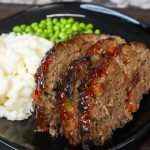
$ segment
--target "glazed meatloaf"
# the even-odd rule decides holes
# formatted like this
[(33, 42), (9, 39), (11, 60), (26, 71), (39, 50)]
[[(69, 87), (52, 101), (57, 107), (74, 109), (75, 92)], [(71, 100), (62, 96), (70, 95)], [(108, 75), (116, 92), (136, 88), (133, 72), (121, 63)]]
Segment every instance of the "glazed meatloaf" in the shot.
[[(56, 90), (58, 85), (57, 83), (63, 75), (67, 67), (71, 61), (79, 57), (83, 56), (87, 49), (99, 40), (105, 39), (111, 37), (108, 35), (103, 35), (105, 34), (98, 35), (82, 34), (72, 37), (70, 40), (56, 44), (55, 44), (53, 48), (46, 53), (45, 56), (41, 62), (41, 64), (38, 69), (36, 75), (35, 73), (35, 78), (36, 86), (34, 94), (34, 100), (35, 104), (36, 112), (35, 112), (38, 124), (38, 130), (44, 131), (48, 129), (47, 126), (48, 125), (50, 126), (49, 130), (52, 135), (55, 136), (57, 135), (57, 125), (60, 124), (59, 113), (59, 102), (56, 98)], [(110, 36), (117, 39), (123, 43), (125, 41), (124, 40), (117, 36)]]
[(123, 39), (117, 36), (99, 35), (92, 35), (80, 34), (82, 35), (77, 35), (71, 39), (65, 42), (58, 43), (49, 51), (47, 53), (42, 61), (40, 66), (35, 76), (36, 86), (34, 94), (35, 109), (38, 126), (38, 130), (43, 131), (49, 130), (49, 132), (52, 136), (56, 136), (60, 131), (68, 139), (70, 144), (74, 145), (91, 140), (96, 144), (102, 144), (112, 136), (114, 130), (124, 126), (128, 121), (132, 119), (132, 113), (138, 110), (140, 101), (144, 93), (148, 93), (150, 88), (150, 53), (148, 48), (144, 44), (137, 42), (126, 43)]

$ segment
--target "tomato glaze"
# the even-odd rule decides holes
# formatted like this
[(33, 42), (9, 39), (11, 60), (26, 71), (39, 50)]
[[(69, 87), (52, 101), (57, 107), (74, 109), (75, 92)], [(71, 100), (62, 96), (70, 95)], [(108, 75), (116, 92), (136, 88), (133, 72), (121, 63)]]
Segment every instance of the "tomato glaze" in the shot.
[(73, 107), (71, 101), (71, 99), (70, 99), (73, 93), (73, 88), (75, 84), (80, 77), (82, 76), (81, 71), (83, 70), (82, 65), (84, 63), (86, 64), (89, 60), (89, 58), (87, 57), (85, 58), (76, 60), (71, 63), (67, 69), (67, 73), (62, 82), (60, 87), (60, 91), (58, 91), (58, 99), (60, 99), (61, 100), (60, 115), (63, 121), (68, 120), (73, 117)]
[(62, 126), (64, 127), (63, 129), (65, 134), (66, 129), (65, 127), (70, 125), (70, 123), (74, 122), (74, 125), (71, 125), (71, 131), (66, 133), (68, 138), (73, 142), (71, 143), (75, 145), (77, 141), (74, 140), (74, 134), (72, 134), (72, 130), (76, 128), (78, 125), (78, 120), (76, 117), (76, 113), (73, 98), (72, 100), (73, 90), (76, 83), (82, 77), (82, 73), (83, 67), (82, 65), (83, 63), (85, 67), (88, 62), (89, 62), (89, 57), (86, 57), (82, 59), (78, 59), (76, 60), (71, 62), (71, 63), (68, 67), (65, 75), (61, 81), (59, 90), (57, 94), (58, 94), (58, 98), (60, 101), (60, 117), (62, 121)]
[[(45, 56), (41, 62), (41, 64), (38, 69), (36, 75), (35, 73), (35, 78), (36, 86), (34, 92), (33, 98), (36, 104), (37, 103), (38, 103), (45, 87), (45, 80), (44, 75), (48, 70), (49, 62), (50, 64), (53, 60), (52, 61), (52, 56), (54, 52), (54, 49), (52, 49), (48, 51), (45, 55)], [(37, 108), (35, 114), (38, 126), (38, 130), (37, 131), (43, 132), (48, 130), (47, 125), (46, 127), (44, 112), (40, 109)]]
[[(82, 138), (85, 140), (89, 139), (88, 138), (88, 134), (90, 133), (91, 122), (92, 123), (91, 117), (91, 113), (94, 106), (95, 100), (94, 101), (96, 94), (95, 96), (94, 90), (97, 85), (95, 81), (99, 78), (106, 75), (107, 73), (108, 68), (110, 64), (111, 56), (116, 55), (118, 54), (114, 52), (117, 50), (116, 46), (112, 45), (114, 46), (109, 47), (106, 52), (103, 58), (103, 63), (102, 61), (99, 67), (101, 69), (96, 69), (89, 71), (88, 77), (81, 85), (80, 83), (79, 90), (79, 98), (80, 96), (79, 102), (81, 110), (81, 115), (79, 119), (79, 123), (81, 131)], [(93, 55), (94, 53), (98, 53), (98, 50), (101, 50), (103, 44), (99, 43), (97, 44), (96, 44), (87, 51), (86, 55)], [(119, 49), (118, 51), (120, 51)]]
[(37, 107), (35, 114), (36, 112), (35, 116), (37, 123), (38, 126), (36, 131), (39, 132), (44, 132), (48, 131), (48, 128), (45, 122), (45, 115), (44, 115), (42, 110), (38, 108)]
[(41, 62), (41, 63), (38, 69), (36, 75), (35, 73), (35, 77), (36, 87), (34, 93), (34, 100), (37, 101), (39, 100), (42, 93), (45, 87), (44, 74), (48, 71), (48, 67), (51, 62), (53, 61), (52, 57), (55, 50), (56, 49), (52, 49), (50, 50), (47, 52), (46, 52), (45, 56)]

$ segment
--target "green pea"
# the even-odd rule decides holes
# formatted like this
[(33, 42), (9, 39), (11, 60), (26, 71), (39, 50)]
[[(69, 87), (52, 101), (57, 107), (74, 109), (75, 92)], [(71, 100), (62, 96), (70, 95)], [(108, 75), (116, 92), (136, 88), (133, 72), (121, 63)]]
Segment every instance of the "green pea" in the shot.
[(96, 29), (94, 33), (96, 34), (100, 34), (101, 32), (101, 30), (97, 29)]
[(69, 29), (66, 30), (66, 32), (68, 35), (72, 35), (73, 31), (70, 27)]
[(60, 23), (65, 24), (67, 23), (67, 20), (65, 18), (61, 18), (60, 21)]
[(54, 36), (50, 38), (50, 42), (51, 41), (55, 43), (57, 39), (56, 40), (56, 36), (55, 38)]
[(49, 34), (49, 30), (48, 29), (44, 29), (43, 32)]
[(87, 24), (86, 27), (86, 29), (92, 29), (93, 28), (93, 24), (89, 23), (91, 24)]
[(51, 18), (47, 18), (46, 21), (46, 25), (48, 26), (53, 24), (53, 23)]
[(59, 34), (60, 39), (65, 40), (69, 37), (68, 36), (66, 33), (62, 32)]
[(47, 26), (47, 29), (53, 29), (54, 27), (54, 25), (50, 24), (51, 25)]
[(42, 22), (39, 24), (39, 27), (43, 29), (46, 28), (46, 24)]
[(30, 31), (29, 33), (33, 35), (35, 34), (34, 31)]
[(42, 33), (35, 32), (35, 35), (40, 36), (41, 34)]
[(67, 30), (65, 28), (61, 28), (61, 32), (65, 32)]
[(24, 31), (20, 32), (23, 34), (26, 34), (26, 32)]
[(22, 32), (21, 31), (21, 30), (20, 26), (14, 26), (13, 28), (13, 32), (18, 33)]
[(72, 29), (74, 31), (78, 31), (78, 25), (77, 24), (73, 24)]
[(32, 28), (38, 27), (38, 23), (37, 22), (33, 22), (31, 25)]
[(74, 21), (74, 19), (72, 18), (70, 18), (66, 21), (69, 23), (73, 23)]
[(41, 32), (41, 37), (46, 38), (48, 37), (47, 33), (43, 32), (42, 34)]
[(33, 31), (37, 32), (36, 31), (40, 28), (37, 26), (36, 26), (33, 28), (32, 27)]
[(35, 32), (41, 34), (43, 31), (41, 28), (37, 28), (39, 29)]
[(69, 23), (68, 22), (65, 26), (65, 29), (67, 29), (71, 28), (72, 25)]
[(42, 20), (41, 19), (40, 24), (46, 24), (46, 20)]
[(54, 34), (53, 33), (49, 33), (48, 36), (50, 38), (54, 36)]
[(50, 28), (48, 29), (47, 30), (49, 34), (51, 33), (54, 33), (54, 29)]
[(74, 24), (79, 25), (79, 21), (75, 21)]
[(90, 30), (87, 30), (83, 33), (92, 34), (93, 32), (93, 31), (89, 29)]
[(23, 24), (19, 27), (23, 30), (25, 30), (26, 26), (27, 25)]
[(52, 22), (52, 19), (50, 18), (46, 18), (46, 22)]
[(52, 22), (54, 23), (52, 24), (56, 24), (58, 21), (58, 19), (57, 18), (53, 18)]
[(86, 27), (85, 23), (80, 23), (79, 26), (79, 28), (84, 29)]
[(59, 31), (60, 29), (61, 28), (57, 25), (55, 25), (54, 28), (55, 31)]
[(30, 33), (32, 31), (31, 26), (28, 25), (25, 29), (26, 34), (27, 33)]

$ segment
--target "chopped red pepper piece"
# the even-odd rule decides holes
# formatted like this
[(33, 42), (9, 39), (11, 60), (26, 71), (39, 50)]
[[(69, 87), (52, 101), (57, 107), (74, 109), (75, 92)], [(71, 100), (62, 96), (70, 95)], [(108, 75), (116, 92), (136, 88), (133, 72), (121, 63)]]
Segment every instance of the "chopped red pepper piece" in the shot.
[(136, 105), (134, 103), (130, 102), (126, 102), (126, 105), (129, 111), (131, 112), (135, 112), (137, 109)]
[(117, 47), (115, 46), (113, 46), (109, 48), (108, 51), (110, 54), (114, 54), (115, 51)]

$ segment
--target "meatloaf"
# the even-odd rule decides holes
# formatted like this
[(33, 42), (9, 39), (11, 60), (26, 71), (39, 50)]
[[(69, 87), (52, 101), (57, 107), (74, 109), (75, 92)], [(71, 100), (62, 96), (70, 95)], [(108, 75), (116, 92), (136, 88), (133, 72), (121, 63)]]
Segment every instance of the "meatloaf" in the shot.
[(150, 88), (150, 53), (148, 48), (144, 44), (137, 42), (126, 43), (123, 39), (117, 36), (101, 35), (96, 35), (80, 34), (82, 35), (77, 35), (67, 41), (55, 44), (51, 50), (47, 52), (39, 67), (35, 76), (36, 87), (34, 94), (35, 112), (39, 131), (45, 131), (49, 130), (49, 133), (53, 136), (57, 136), (60, 132), (68, 139), (70, 144), (74, 145), (91, 140), (96, 144), (102, 144), (112, 136), (114, 130), (124, 126), (128, 121), (132, 119), (132, 113), (138, 110), (140, 101), (144, 93), (148, 93)]

